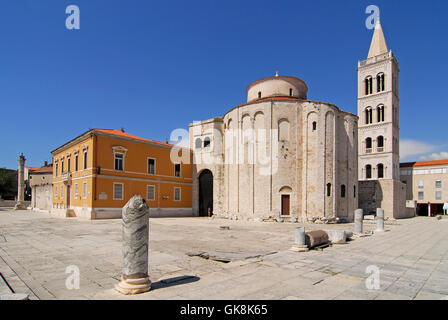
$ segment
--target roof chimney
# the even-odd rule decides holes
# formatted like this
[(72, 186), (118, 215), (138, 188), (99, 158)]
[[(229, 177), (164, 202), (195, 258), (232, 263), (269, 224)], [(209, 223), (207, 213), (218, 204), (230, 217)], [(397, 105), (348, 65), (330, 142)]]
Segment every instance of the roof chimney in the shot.
[(120, 131), (124, 133), (125, 132), (124, 127), (121, 127)]
[(46, 161), (44, 161), (44, 165), (45, 167), (48, 166), (48, 162)]

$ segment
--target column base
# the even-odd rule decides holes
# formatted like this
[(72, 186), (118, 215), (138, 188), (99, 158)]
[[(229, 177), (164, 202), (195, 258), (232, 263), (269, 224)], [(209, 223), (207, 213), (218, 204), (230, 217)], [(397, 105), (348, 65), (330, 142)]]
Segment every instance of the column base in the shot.
[(16, 203), (15, 208), (14, 206), (14, 210), (27, 210), (27, 206), (21, 203)]
[(308, 246), (304, 245), (293, 245), (290, 249), (291, 251), (296, 252), (305, 252), (309, 251), (309, 250)]
[(147, 292), (149, 292), (151, 288), (151, 282), (148, 277), (135, 279), (123, 279), (123, 277), (122, 276), (122, 281), (115, 286), (115, 289), (122, 294), (127, 295), (133, 295), (142, 293)]

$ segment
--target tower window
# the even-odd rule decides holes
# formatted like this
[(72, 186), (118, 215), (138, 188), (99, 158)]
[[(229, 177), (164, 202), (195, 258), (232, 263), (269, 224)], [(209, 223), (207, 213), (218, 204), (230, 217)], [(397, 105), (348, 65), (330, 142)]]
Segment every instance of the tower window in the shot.
[(378, 136), (377, 139), (377, 146), (378, 152), (382, 152), (384, 149), (384, 137), (382, 136)]
[(353, 190), (354, 194), (354, 198), (356, 198), (356, 185), (354, 185)]
[(381, 73), (377, 75), (377, 92), (381, 92), (385, 90), (385, 77), (384, 73)]
[(370, 138), (366, 138), (365, 142), (366, 148), (366, 153), (371, 153), (372, 149), (372, 139), (369, 137)]
[(326, 187), (327, 187), (327, 196), (330, 197), (331, 195), (331, 183), (328, 183)]
[(370, 76), (368, 76), (365, 80), (365, 94), (368, 95), (372, 94), (373, 92), (373, 78)]
[(345, 198), (346, 194), (346, 187), (345, 185), (341, 185), (341, 198)]
[(385, 109), (384, 106), (378, 106), (377, 109), (377, 122), (384, 122), (385, 116), (384, 118), (384, 113)]
[(261, 97), (261, 92), (262, 91), (258, 92), (258, 99), (262, 98)]
[(315, 131), (316, 131), (317, 127), (317, 122), (314, 121), (312, 124), (312, 130)]
[(365, 110), (365, 124), (369, 124), (373, 123), (373, 109), (371, 107), (367, 107)]
[(382, 164), (378, 164), (377, 166), (377, 170), (378, 178), (384, 178), (384, 165)]
[(370, 165), (366, 165), (365, 169), (366, 173), (366, 179), (371, 179), (372, 177), (372, 166)]
[(289, 95), (292, 96), (293, 96), (293, 90), (294, 89), (290, 88)]

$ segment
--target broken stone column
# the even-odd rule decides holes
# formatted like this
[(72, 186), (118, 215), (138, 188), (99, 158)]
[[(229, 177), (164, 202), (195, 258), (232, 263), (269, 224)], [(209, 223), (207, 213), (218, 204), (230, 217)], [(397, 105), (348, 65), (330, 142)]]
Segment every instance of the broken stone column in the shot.
[(329, 242), (329, 238), (327, 233), (325, 231), (321, 230), (313, 230), (315, 231), (310, 231), (305, 233), (305, 239), (306, 243), (309, 247), (310, 248), (314, 248), (314, 247), (326, 244)]
[(149, 231), (149, 208), (144, 199), (139, 195), (134, 195), (122, 209), (123, 258), (122, 281), (115, 287), (120, 293), (128, 295), (131, 294), (137, 294), (149, 291), (151, 288), (151, 282), (148, 276), (148, 253)]
[(295, 242), (294, 246), (291, 247), (291, 250), (297, 252), (304, 252), (308, 251), (308, 247), (306, 244), (305, 228), (303, 227), (298, 227), (294, 229), (294, 236)]
[(363, 210), (361, 209), (357, 209), (355, 210), (354, 219), (354, 233), (361, 234), (363, 231)]
[(17, 210), (26, 210), (26, 206), (24, 202), (25, 183), (24, 178), (24, 168), (25, 160), (26, 160), (23, 154), (24, 153), (21, 153), (18, 159), (18, 188), (17, 199), (16, 204), (14, 209)]
[(346, 242), (347, 235), (346, 231), (342, 230), (324, 230), (328, 235), (330, 241), (334, 244), (345, 244)]
[(380, 232), (384, 231), (384, 210), (380, 208), (377, 208), (376, 213), (376, 218), (377, 222), (376, 227), (376, 232)]

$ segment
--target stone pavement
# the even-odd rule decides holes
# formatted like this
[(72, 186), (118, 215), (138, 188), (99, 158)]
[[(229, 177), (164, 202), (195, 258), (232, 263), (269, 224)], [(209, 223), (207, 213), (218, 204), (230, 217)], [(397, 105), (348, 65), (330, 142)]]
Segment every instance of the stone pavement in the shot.
[[(323, 225), (235, 221), (203, 218), (150, 218), (150, 234), (149, 275), (154, 287), (150, 292), (134, 296), (122, 296), (112, 288), (118, 283), (121, 273), (121, 220), (104, 220), (90, 221), (73, 218), (58, 218), (47, 214), (24, 211), (10, 211), (0, 208), (0, 271), (17, 293), (29, 293), (31, 299), (406, 299), (448, 299), (448, 219), (421, 217), (395, 221), (385, 221), (386, 232), (355, 239), (344, 245), (335, 245), (320, 251), (310, 251), (306, 253), (296, 253), (289, 251), (294, 241), (294, 227), (305, 226), (306, 230), (331, 228), (353, 230), (353, 224)], [(368, 266), (377, 266), (380, 271), (380, 290), (367, 290), (365, 280), (371, 275), (365, 271)], [(66, 267), (75, 265), (80, 269), (80, 288), (71, 290), (67, 289), (66, 280), (71, 274), (66, 272)], [(365, 221), (364, 230), (375, 229), (374, 221)], [(0, 278), (0, 295), (10, 292)], [(230, 230), (222, 230), (219, 226), (229, 226)]]

